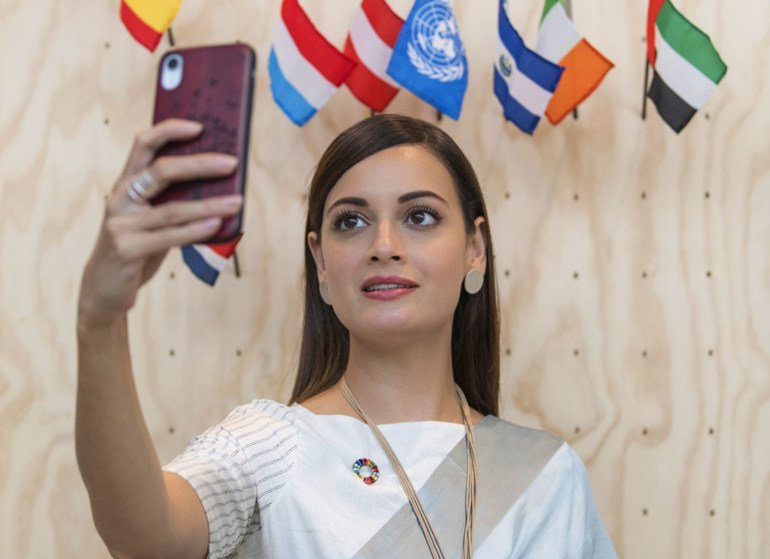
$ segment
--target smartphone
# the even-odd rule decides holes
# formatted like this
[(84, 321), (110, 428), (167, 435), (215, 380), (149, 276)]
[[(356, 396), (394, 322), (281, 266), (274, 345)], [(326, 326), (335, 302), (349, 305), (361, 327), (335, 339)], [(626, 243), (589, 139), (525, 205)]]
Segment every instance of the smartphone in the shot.
[[(231, 175), (223, 178), (190, 181), (172, 185), (151, 200), (151, 204), (156, 205), (173, 201), (192, 200), (221, 195), (245, 194), (245, 186), (249, 144), (251, 113), (255, 78), (256, 54), (248, 44), (238, 43), (173, 50), (165, 53), (159, 63), (153, 121), (155, 123), (174, 117), (198, 121), (205, 125), (202, 133), (191, 141), (169, 143), (157, 152), (157, 156), (194, 154), (204, 152), (217, 152), (235, 155), (239, 161), (238, 169)], [(224, 220), (222, 227), (213, 237), (202, 242), (217, 243), (232, 240), (242, 231), (243, 210), (238, 214)]]

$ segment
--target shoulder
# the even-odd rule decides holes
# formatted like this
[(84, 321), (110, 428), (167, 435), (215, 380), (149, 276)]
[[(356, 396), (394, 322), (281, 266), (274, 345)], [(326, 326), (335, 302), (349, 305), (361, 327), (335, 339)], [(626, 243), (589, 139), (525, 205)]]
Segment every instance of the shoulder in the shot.
[(256, 423), (262, 425), (292, 425), (295, 420), (293, 407), (271, 400), (265, 399), (256, 399), (249, 403), (238, 406), (232, 410), (220, 424), (223, 427), (231, 429), (241, 429), (246, 426), (252, 426)]
[(504, 451), (522, 453), (531, 458), (537, 457), (542, 461), (546, 462), (565, 444), (563, 439), (541, 430), (522, 426), (495, 416), (486, 416), (474, 431), (478, 433), (477, 438), (484, 444), (490, 445)]
[(236, 407), (219, 423), (209, 428), (191, 440), (181, 457), (191, 457), (195, 455), (206, 460), (226, 460), (242, 464), (247, 471), (253, 471), (264, 461), (256, 457), (266, 457), (279, 453), (288, 459), (297, 445), (298, 433), (295, 423), (295, 416), (292, 407), (270, 400), (260, 399)]

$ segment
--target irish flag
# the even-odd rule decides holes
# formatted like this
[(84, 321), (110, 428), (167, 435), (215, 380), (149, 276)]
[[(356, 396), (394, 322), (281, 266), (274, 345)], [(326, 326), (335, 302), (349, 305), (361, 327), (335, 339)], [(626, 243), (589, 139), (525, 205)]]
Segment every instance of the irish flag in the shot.
[[(648, 27), (648, 61), (654, 65), (654, 74), (647, 96), (654, 102), (661, 117), (678, 134), (691, 119), (697, 110), (704, 105), (726, 73), (727, 67), (708, 36), (690, 22), (668, 0), (651, 0), (648, 15), (648, 25), (654, 21), (654, 32), (651, 37)], [(650, 44), (650, 40), (654, 40), (654, 51)]]
[(168, 29), (176, 15), (181, 4), (181, 0), (122, 0), (121, 5), (120, 17), (127, 29), (137, 41), (151, 51), (155, 50), (164, 32)]
[(563, 0), (545, 0), (538, 36), (536, 52), (548, 60), (565, 68), (557, 87), (546, 109), (546, 115), (552, 124), (557, 124), (596, 89), (613, 64), (580, 35), (573, 24), (568, 14)]

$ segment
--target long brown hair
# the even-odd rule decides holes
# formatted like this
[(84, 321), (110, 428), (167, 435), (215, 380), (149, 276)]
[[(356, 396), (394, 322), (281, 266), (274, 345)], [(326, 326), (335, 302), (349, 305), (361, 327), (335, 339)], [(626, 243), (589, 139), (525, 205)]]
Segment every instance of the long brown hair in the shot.
[[(423, 146), (438, 158), (451, 174), (461, 203), (467, 234), (473, 234), (475, 219), (481, 215), (484, 219), (481, 229), (486, 244), (487, 260), (483, 287), (477, 294), (469, 295), (463, 288), (453, 319), (451, 348), (454, 379), (464, 392), (470, 405), (483, 414), (498, 415), (499, 377), (499, 319), (492, 243), (485, 204), (479, 183), (471, 164), (457, 145), (443, 130), (427, 122), (403, 115), (383, 114), (365, 119), (342, 132), (330, 145), (320, 159), (310, 184), (308, 213), (305, 234), (305, 241), (309, 232), (316, 231), (320, 243), (324, 205), (328, 194), (345, 172), (364, 159), (387, 148), (407, 144)], [(325, 304), (320, 297), (315, 262), (306, 241), (305, 246), (305, 313), (299, 365), (291, 402), (301, 402), (335, 385), (340, 379), (347, 365), (349, 346), (348, 331), (339, 320), (331, 307)]]

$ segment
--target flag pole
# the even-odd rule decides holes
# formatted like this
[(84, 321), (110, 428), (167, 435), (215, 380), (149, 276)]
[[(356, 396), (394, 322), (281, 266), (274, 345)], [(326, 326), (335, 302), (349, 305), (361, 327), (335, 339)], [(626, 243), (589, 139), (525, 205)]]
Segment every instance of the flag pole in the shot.
[(240, 275), (240, 270), (239, 263), (237, 255), (237, 251), (235, 248), (233, 251), (233, 260), (235, 276), (236, 278), (240, 278), (241, 274)]
[(645, 67), (643, 89), (643, 96), (642, 109), (641, 116), (642, 120), (646, 120), (647, 94), (647, 87), (649, 76), (649, 69), (650, 65), (645, 52)]
[[(571, 0), (563, 0), (563, 4), (565, 12), (568, 18), (572, 21), (572, 11)], [(573, 118), (574, 120), (578, 120), (578, 114), (577, 107), (575, 107), (572, 112)]]

